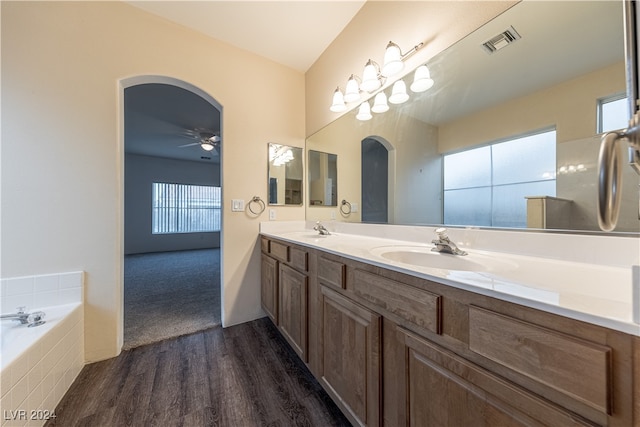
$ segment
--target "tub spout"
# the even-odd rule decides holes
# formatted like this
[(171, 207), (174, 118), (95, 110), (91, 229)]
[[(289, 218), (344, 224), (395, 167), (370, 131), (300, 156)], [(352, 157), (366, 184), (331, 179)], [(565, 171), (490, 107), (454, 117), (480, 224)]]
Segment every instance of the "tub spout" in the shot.
[(20, 307), (17, 309), (17, 313), (8, 314), (4, 314), (0, 315), (0, 320), (17, 320), (22, 324), (26, 324), (30, 327), (33, 326), (37, 326), (45, 323), (44, 319), (45, 313), (41, 311), (38, 311), (30, 313), (26, 312), (26, 307)]

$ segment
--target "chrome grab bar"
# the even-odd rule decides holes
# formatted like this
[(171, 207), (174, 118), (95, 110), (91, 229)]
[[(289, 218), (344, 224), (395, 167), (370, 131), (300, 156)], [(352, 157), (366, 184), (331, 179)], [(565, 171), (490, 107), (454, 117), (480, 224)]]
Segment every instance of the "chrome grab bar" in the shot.
[(640, 173), (637, 162), (640, 149), (640, 135), (639, 116), (637, 112), (629, 122), (629, 128), (622, 131), (609, 132), (603, 135), (598, 158), (598, 221), (600, 228), (604, 231), (612, 231), (616, 227), (619, 215), (622, 192), (622, 172), (623, 166), (621, 146), (618, 142), (624, 139), (628, 140), (633, 156), (632, 162), (635, 170)]

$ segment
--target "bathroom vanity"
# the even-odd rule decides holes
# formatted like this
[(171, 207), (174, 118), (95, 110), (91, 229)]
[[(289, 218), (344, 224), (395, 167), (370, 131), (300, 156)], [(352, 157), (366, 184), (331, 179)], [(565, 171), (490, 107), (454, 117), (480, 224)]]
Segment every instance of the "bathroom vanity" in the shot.
[(260, 238), (262, 262), (262, 304), (265, 311), (323, 387), (354, 425), (379, 426), (489, 426), (536, 425), (559, 426), (580, 425), (625, 426), (640, 425), (640, 332), (633, 323), (564, 308), (561, 300), (557, 307), (506, 289), (497, 292), (455, 277), (454, 267), (440, 268), (443, 277), (373, 255), (363, 247), (398, 247), (401, 242), (387, 238), (337, 234), (320, 236), (310, 228), (297, 232), (263, 231)]

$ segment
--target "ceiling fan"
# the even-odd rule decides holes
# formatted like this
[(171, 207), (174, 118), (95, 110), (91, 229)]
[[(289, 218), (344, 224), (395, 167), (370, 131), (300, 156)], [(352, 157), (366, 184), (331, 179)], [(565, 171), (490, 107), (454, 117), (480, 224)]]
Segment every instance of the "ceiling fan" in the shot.
[(197, 142), (181, 145), (177, 148), (183, 148), (191, 146), (200, 145), (201, 148), (206, 151), (211, 151), (215, 149), (217, 153), (221, 139), (220, 136), (214, 133), (208, 132), (200, 132), (196, 135), (193, 136), (199, 139)]

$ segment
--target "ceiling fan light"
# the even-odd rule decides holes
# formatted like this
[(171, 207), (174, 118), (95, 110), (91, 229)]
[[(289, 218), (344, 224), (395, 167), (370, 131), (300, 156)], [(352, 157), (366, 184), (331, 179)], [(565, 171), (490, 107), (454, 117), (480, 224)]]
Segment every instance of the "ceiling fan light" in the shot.
[(410, 87), (411, 91), (416, 93), (423, 92), (427, 90), (433, 86), (434, 82), (430, 75), (430, 72), (426, 65), (422, 65), (415, 70), (414, 76), (414, 80)]
[(362, 82), (360, 86), (363, 91), (369, 92), (373, 92), (381, 86), (381, 83), (378, 77), (378, 71), (372, 60), (368, 60), (363, 72)]
[(402, 61), (402, 56), (401, 51), (398, 45), (390, 41), (387, 46), (385, 51), (382, 72), (382, 74), (388, 77), (396, 74), (403, 70), (404, 64)]
[(356, 117), (358, 120), (365, 121), (370, 120), (372, 117), (369, 101), (364, 101), (360, 106), (357, 114)]
[(203, 141), (201, 144), (202, 149), (203, 149), (206, 151), (211, 151), (214, 149), (214, 145), (211, 142), (207, 141)]
[(405, 81), (401, 80), (397, 80), (394, 84), (392, 88), (392, 93), (388, 100), (391, 104), (400, 104), (405, 102), (409, 99), (409, 95), (407, 94)]
[(387, 98), (385, 93), (383, 92), (379, 92), (375, 97), (373, 106), (371, 109), (372, 112), (377, 113), (383, 113), (389, 110), (389, 106), (387, 102)]
[(346, 111), (347, 108), (345, 103), (344, 96), (341, 91), (339, 87), (335, 90), (333, 97), (332, 104), (330, 107), (330, 111), (338, 113)]
[(360, 100), (360, 92), (358, 83), (353, 73), (348, 80), (346, 86), (345, 93), (343, 98), (345, 102), (354, 102)]

